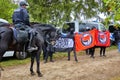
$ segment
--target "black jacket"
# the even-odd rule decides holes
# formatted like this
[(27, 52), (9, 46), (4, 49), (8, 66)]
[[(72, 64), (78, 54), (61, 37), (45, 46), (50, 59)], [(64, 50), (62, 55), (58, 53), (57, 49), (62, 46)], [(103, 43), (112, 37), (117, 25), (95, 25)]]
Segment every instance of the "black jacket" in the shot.
[(115, 40), (117, 43), (120, 42), (120, 29), (116, 30), (115, 29), (113, 36), (114, 34)]
[(24, 24), (29, 26), (30, 25), (29, 20), (29, 15), (26, 9), (21, 7), (17, 9), (16, 9), (13, 14), (12, 17), (14, 25), (15, 24), (20, 23), (24, 23)]

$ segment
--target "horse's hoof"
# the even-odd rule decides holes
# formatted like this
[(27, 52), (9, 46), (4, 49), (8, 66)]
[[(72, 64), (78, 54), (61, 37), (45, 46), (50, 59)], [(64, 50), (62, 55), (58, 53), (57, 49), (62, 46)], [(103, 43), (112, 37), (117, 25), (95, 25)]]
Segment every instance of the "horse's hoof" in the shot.
[(44, 61), (44, 63), (47, 63), (47, 61)]
[(77, 62), (78, 62), (78, 60), (74, 60)]
[(31, 75), (34, 76), (36, 74), (33, 72), (31, 72)]
[(40, 73), (38, 73), (38, 77), (42, 77), (43, 75)]
[(4, 71), (3, 67), (2, 69), (1, 67), (0, 71)]

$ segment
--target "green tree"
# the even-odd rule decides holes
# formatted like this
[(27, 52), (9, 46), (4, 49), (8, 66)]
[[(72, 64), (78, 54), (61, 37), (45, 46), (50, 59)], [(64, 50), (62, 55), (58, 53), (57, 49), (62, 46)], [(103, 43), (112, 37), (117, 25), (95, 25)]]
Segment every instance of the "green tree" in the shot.
[(106, 10), (108, 14), (112, 14), (108, 17), (110, 17), (111, 20), (111, 18), (114, 19), (116, 22), (116, 20), (120, 20), (120, 0), (103, 0), (105, 4), (105, 7), (107, 7), (107, 10)]
[(13, 11), (16, 7), (15, 4), (12, 3), (11, 0), (0, 0), (0, 18), (2, 18), (8, 20), (10, 22), (12, 22), (12, 18), (11, 18)]
[(60, 24), (64, 22), (65, 21), (76, 20), (76, 19), (80, 20), (80, 17), (83, 16), (86, 18), (90, 18), (94, 16), (98, 15), (99, 10), (100, 2), (95, 0), (27, 0), (30, 6), (29, 5), (29, 10), (31, 15), (33, 19), (31, 20), (47, 23)]

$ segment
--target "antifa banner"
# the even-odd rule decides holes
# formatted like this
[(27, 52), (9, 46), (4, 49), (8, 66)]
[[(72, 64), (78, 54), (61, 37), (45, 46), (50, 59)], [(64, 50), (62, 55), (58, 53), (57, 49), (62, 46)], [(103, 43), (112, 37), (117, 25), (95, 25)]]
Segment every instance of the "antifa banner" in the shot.
[(90, 48), (94, 46), (106, 46), (104, 47), (110, 46), (110, 35), (109, 31), (102, 32), (95, 29), (85, 32), (79, 33), (81, 34), (77, 33), (75, 35), (75, 43), (76, 51), (79, 51), (84, 50)]
[(75, 34), (75, 43), (76, 51), (84, 50), (92, 47), (95, 45), (95, 31), (97, 31), (93, 29), (93, 30), (81, 33), (80, 34), (78, 33)]
[(74, 42), (72, 38), (65, 37), (61, 37), (56, 40), (56, 44), (54, 45), (56, 53), (57, 52), (64, 52), (68, 51), (68, 50), (73, 48), (74, 44)]
[(97, 30), (96, 33), (96, 46), (103, 46), (107, 47), (110, 46), (110, 35), (109, 31), (102, 32)]

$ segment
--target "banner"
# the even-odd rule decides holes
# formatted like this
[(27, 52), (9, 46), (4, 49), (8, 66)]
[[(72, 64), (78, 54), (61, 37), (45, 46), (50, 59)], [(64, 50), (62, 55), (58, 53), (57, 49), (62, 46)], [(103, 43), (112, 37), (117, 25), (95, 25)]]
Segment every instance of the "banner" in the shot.
[(93, 29), (93, 30), (85, 32), (79, 33), (81, 34), (77, 33), (75, 35), (75, 43), (76, 51), (84, 50), (92, 47), (95, 46), (95, 42), (96, 44), (95, 39), (95, 35), (96, 29)]
[(60, 37), (57, 41), (56, 39), (56, 44), (54, 45), (56, 53), (57, 52), (64, 52), (68, 51), (68, 50), (73, 48), (74, 44), (74, 42), (72, 38)]
[(110, 46), (110, 35), (109, 31), (102, 32), (97, 30), (96, 31), (96, 46), (106, 46), (104, 47)]
[(96, 29), (91, 30), (86, 32), (79, 33), (81, 34), (77, 33), (75, 35), (75, 43), (76, 51), (79, 51), (84, 50), (90, 48), (94, 46), (102, 46), (106, 47), (110, 46), (110, 35), (109, 31), (101, 32), (103, 31), (99, 31)]

